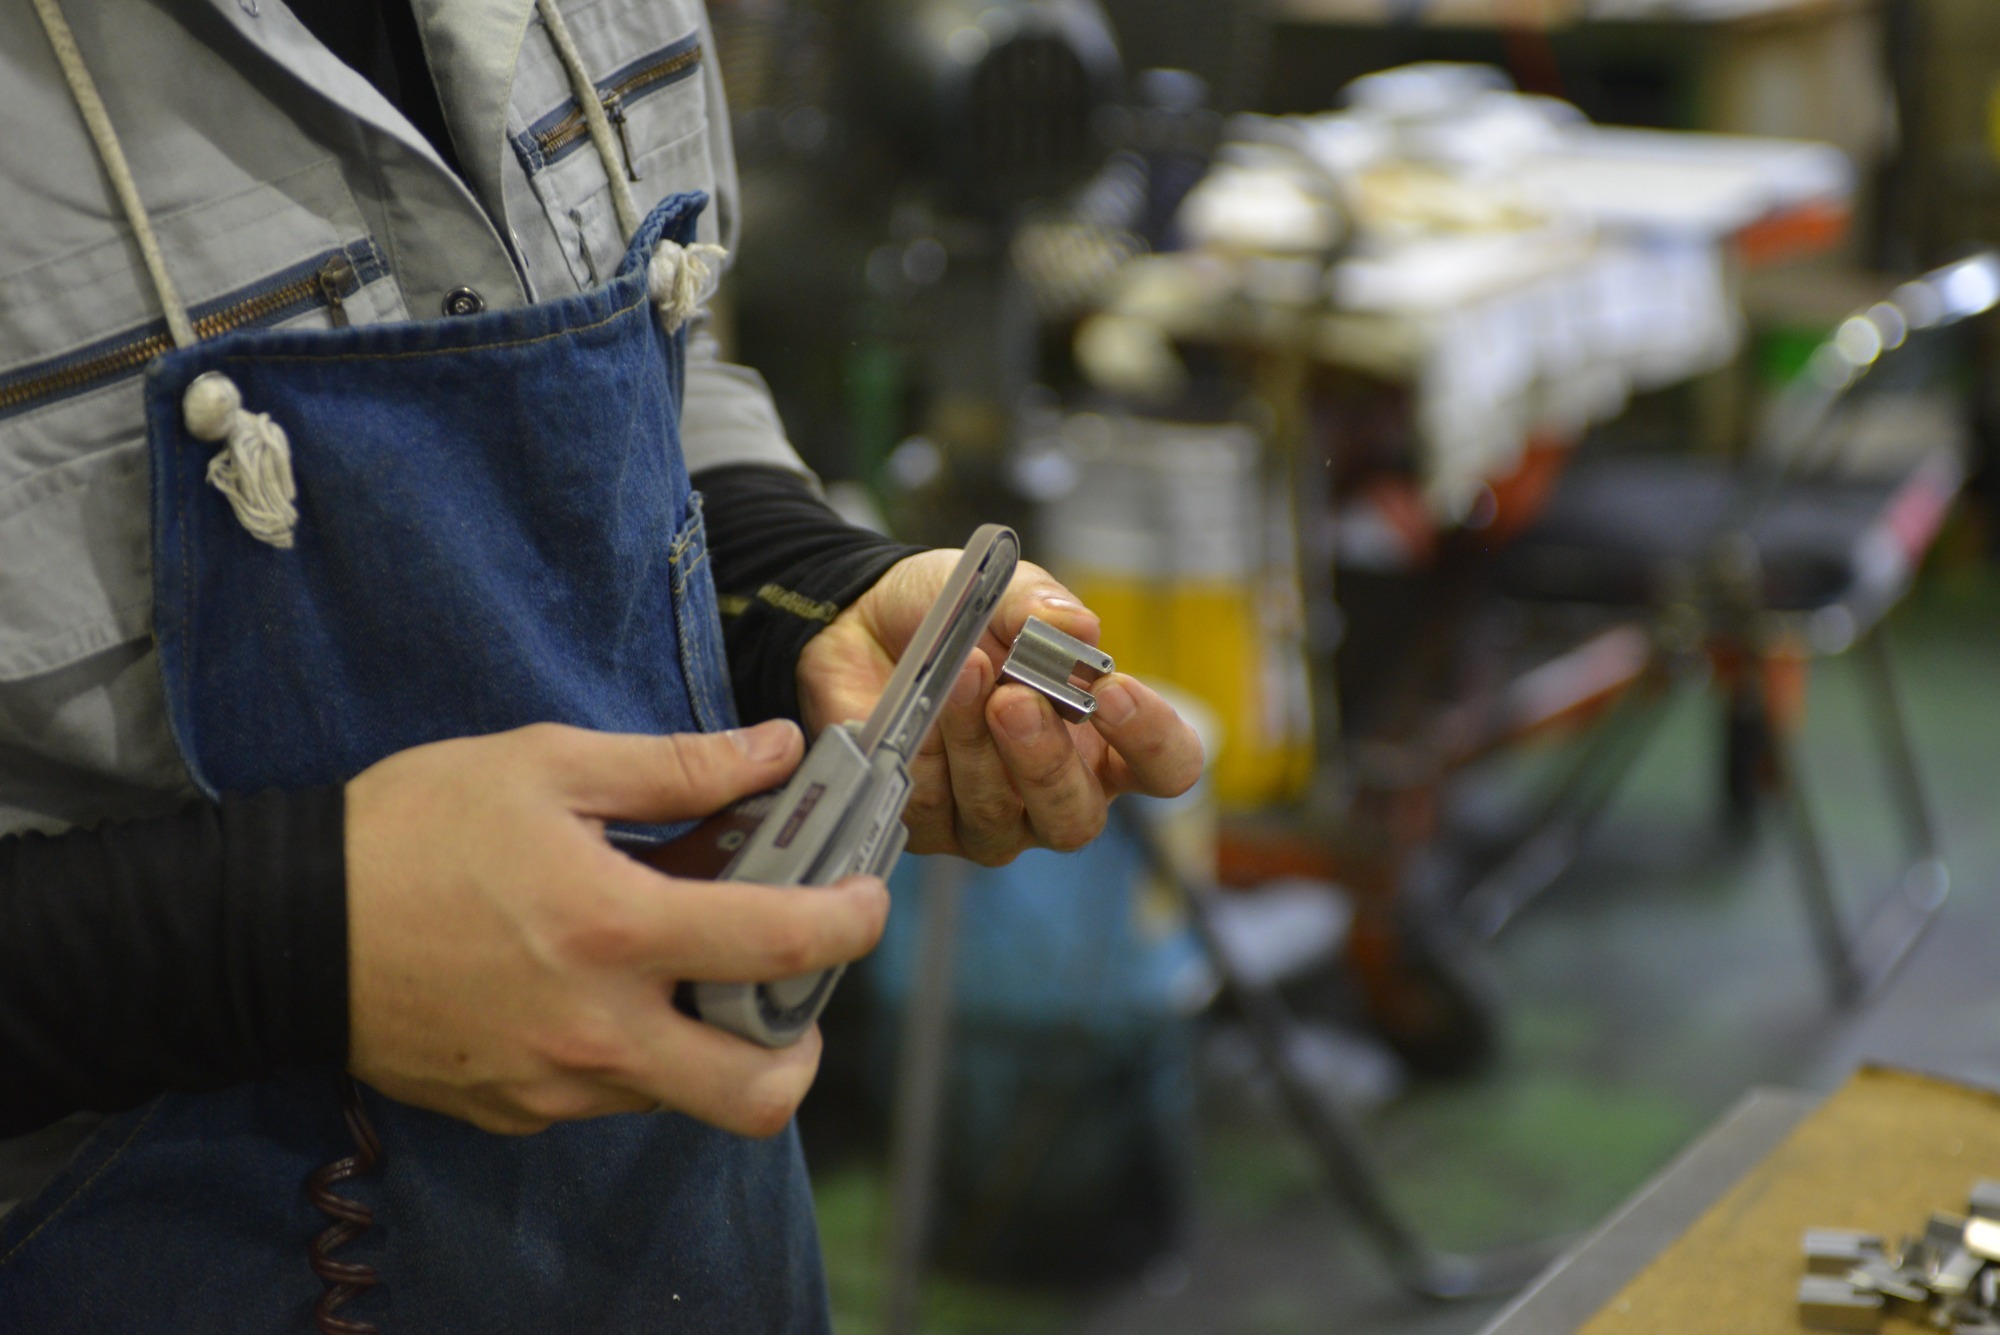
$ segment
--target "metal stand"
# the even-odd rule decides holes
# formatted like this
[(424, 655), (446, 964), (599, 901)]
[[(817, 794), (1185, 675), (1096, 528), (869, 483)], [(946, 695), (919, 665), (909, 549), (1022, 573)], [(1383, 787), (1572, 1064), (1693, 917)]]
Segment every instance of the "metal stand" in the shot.
[(1666, 717), (1666, 675), (1654, 667), (1614, 706), (1612, 715), (1601, 722), (1580, 755), (1506, 844), (1489, 858), (1461, 897), (1459, 912), (1469, 931), (1479, 940), (1490, 940), (1573, 864), (1590, 832)]
[[(1858, 930), (1849, 930), (1795, 743), (1774, 728), (1763, 737), (1775, 763), (1776, 792), (1814, 945), (1837, 1003), (1857, 1006), (1878, 993), (1947, 899), (1950, 885), (1897, 690), (1885, 633), (1877, 624), (1860, 643), (1867, 699), (1904, 840), (1905, 859), (1890, 888), (1862, 916)], [(1654, 734), (1665, 711), (1662, 699), (1642, 698), (1643, 688), (1622, 702), (1537, 810), (1464, 892), (1460, 913), (1474, 935), (1490, 940), (1574, 861), (1582, 842)], [(1663, 656), (1646, 675), (1656, 697), (1668, 684), (1689, 675)]]
[(1277, 1087), (1286, 1114), (1322, 1167), (1335, 1198), (1352, 1213), (1399, 1281), (1409, 1292), (1432, 1300), (1462, 1300), (1503, 1296), (1520, 1289), (1554, 1257), (1556, 1246), (1548, 1243), (1475, 1255), (1444, 1254), (1431, 1248), (1389, 1200), (1357, 1128), (1345, 1112), (1320, 1096), (1293, 1063), (1297, 1022), (1273, 987), (1247, 980), (1237, 971), (1214, 925), (1215, 887), (1187, 877), (1163, 848), (1148, 821), (1127, 803), (1114, 807), (1113, 818), (1125, 821), (1149, 869), (1179, 890), (1195, 933), (1228, 998), (1241, 1012), (1265, 1069)]
[(1905, 840), (1906, 857), (1892, 884), (1863, 915), (1859, 929), (1850, 933), (1838, 900), (1830, 864), (1808, 797), (1796, 746), (1775, 735), (1781, 792), (1800, 885), (1816, 944), (1837, 1002), (1855, 1006), (1873, 997), (1890, 978), (1948, 897), (1951, 879), (1941, 855), (1894, 679), (1893, 667), (1883, 631), (1877, 626), (1866, 636), (1863, 659), (1870, 702)]
[(916, 975), (905, 1013), (892, 1136), (885, 1303), (882, 1320), (883, 1335), (912, 1335), (920, 1329), (922, 1287), (948, 1064), (963, 868), (954, 858), (936, 857), (924, 860), (922, 937)]

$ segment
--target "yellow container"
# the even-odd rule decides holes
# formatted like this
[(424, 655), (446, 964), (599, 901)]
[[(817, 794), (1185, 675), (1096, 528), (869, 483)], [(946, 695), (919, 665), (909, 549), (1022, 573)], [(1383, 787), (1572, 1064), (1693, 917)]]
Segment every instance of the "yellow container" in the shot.
[(1077, 570), (1065, 579), (1081, 599), (1104, 619), (1106, 651), (1116, 658), (1119, 669), (1145, 680), (1170, 684), (1195, 696), (1216, 713), (1223, 738), (1209, 770), (1219, 800), (1228, 807), (1246, 807), (1286, 801), (1301, 795), (1310, 779), (1312, 759), (1310, 720), (1292, 662), (1296, 648), (1275, 641), (1260, 625), (1255, 592), (1238, 585), (1189, 580), (1184, 583), (1156, 584), (1114, 575)]
[(1220, 803), (1237, 808), (1283, 802), (1301, 795), (1311, 778), (1313, 738), (1288, 500), (1265, 489), (1257, 441), (1242, 429), (1087, 417), (1067, 424), (1063, 436), (1077, 466), (1078, 485), (1046, 511), (1043, 528), (1047, 558), (1057, 574), (1104, 620), (1104, 646), (1123, 672), (1183, 689), (1208, 705), (1221, 725), (1222, 740), (1209, 771)]

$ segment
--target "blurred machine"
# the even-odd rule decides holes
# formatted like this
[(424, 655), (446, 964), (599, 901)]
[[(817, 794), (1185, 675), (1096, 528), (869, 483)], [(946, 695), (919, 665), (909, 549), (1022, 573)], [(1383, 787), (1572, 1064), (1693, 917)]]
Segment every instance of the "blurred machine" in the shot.
[(1895, 63), (1899, 115), (1905, 135), (1903, 162), (1885, 207), (1915, 262), (1935, 263), (1951, 257), (1954, 247), (2000, 239), (2000, 10), (1985, 0), (1899, 0), (1891, 6), (1891, 55)]
[(1122, 94), (1122, 70), (1112, 32), (1094, 0), (882, 0), (834, 9), (810, 0), (738, 0), (713, 7), (732, 97), (745, 200), (744, 256), (734, 287), (737, 353), (767, 373), (794, 441), (821, 475), (912, 500), (895, 519), (915, 540), (959, 530), (949, 498), (971, 493), (989, 518), (994, 512), (1016, 407), (1037, 376), (1037, 318), (1008, 263), (1009, 237), (1026, 207), (1082, 182), (1102, 161), (1098, 116)]
[(848, 25), (840, 65), (844, 77), (843, 102), (898, 152), (901, 178), (923, 182), (947, 209), (976, 216), (1005, 218), (1023, 203), (1075, 184), (1094, 167), (1099, 156), (1092, 130), (1093, 115), (1120, 92), (1121, 68), (1110, 30), (1093, 0), (874, 0)]
[(1259, 109), (1271, 56), (1271, 39), (1274, 5), (1271, 0), (1236, 0), (1232, 3), (1218, 3), (1214, 0), (1102, 0), (1131, 69), (1169, 68), (1191, 72), (1209, 85), (1214, 106), (1227, 113)]
[[(1903, 136), (1902, 152), (1883, 186), (1884, 251), (1895, 268), (1939, 264), (1959, 257), (1971, 246), (2000, 244), (2000, 9), (1986, 0), (1890, 0), (1886, 7), (1887, 42)], [(2000, 374), (2000, 339), (1987, 332), (1979, 354), (1984, 369), (1974, 403), (1980, 439), (1971, 490), (1983, 499), (1989, 527), (2000, 487)]]

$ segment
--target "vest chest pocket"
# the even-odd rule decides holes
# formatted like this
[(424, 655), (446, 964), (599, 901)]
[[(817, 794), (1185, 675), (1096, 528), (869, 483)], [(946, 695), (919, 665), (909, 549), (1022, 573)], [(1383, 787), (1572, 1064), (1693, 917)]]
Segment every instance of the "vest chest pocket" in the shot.
[[(566, 15), (613, 132), (615, 165), (625, 175), (642, 214), (666, 195), (693, 190), (714, 193), (714, 171), (709, 149), (706, 63), (713, 58), (695, 12), (676, 2), (639, 4), (609, 0)], [(517, 78), (512, 148), (553, 231), (577, 287), (586, 289), (610, 277), (626, 249), (610, 199), (605, 169), (591, 141), (586, 121), (545, 33), (531, 32)], [(701, 240), (715, 240), (712, 209), (700, 221)]]
[[(20, 717), (7, 699), (6, 684), (57, 669), (147, 634), (151, 609), (150, 507), (141, 380), (153, 359), (173, 346), (152, 290), (123, 236), (112, 233), (33, 267), (0, 277), (0, 347), (33, 350), (0, 368), (0, 716)], [(160, 240), (200, 338), (240, 329), (363, 323), (408, 317), (382, 251), (368, 235), (336, 164), (326, 159), (271, 181), (252, 181), (201, 206), (156, 219)], [(10, 741), (8, 726), (0, 724), (0, 747)]]

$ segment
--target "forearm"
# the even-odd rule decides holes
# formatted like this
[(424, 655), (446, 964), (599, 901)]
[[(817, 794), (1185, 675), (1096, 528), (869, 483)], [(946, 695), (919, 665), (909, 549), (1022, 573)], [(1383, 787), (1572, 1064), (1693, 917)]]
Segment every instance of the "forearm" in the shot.
[(0, 1137), (32, 1129), (78, 1109), (107, 1110), (128, 1106), (160, 1092), (219, 1088), (293, 1063), (345, 1063), (348, 1041), (347, 935), (342, 791), (333, 788), (190, 805), (171, 817), (115, 824), (53, 836), (34, 834), (0, 840)]

